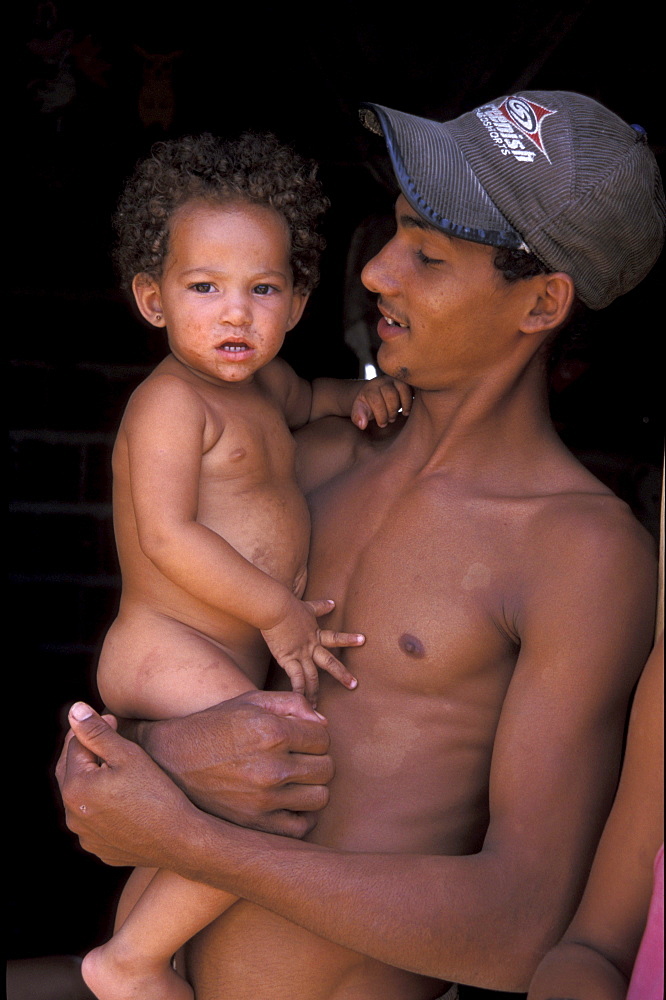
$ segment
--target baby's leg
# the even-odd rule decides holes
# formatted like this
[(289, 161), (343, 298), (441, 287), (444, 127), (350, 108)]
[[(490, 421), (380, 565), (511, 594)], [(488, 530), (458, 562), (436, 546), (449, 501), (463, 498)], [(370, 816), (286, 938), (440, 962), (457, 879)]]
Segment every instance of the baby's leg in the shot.
[[(142, 609), (115, 622), (105, 641), (98, 676), (100, 691), (110, 711), (147, 718), (173, 717), (199, 711), (256, 687), (219, 644), (173, 620)], [(171, 965), (172, 957), (188, 940), (235, 901), (235, 897), (167, 872), (139, 869), (131, 875), (119, 905), (114, 937), (106, 944), (90, 952), (82, 962), (83, 979), (100, 1000), (193, 1000), (193, 991)]]
[[(174, 970), (171, 964), (172, 957), (188, 940), (237, 900), (233, 895), (198, 883), (188, 881), (171, 872), (159, 871), (151, 878), (147, 887), (113, 937), (108, 943), (90, 952), (83, 960), (82, 971), (84, 980), (100, 1000), (192, 1000), (194, 995), (190, 987)], [(152, 870), (139, 870), (136, 874), (144, 875)]]

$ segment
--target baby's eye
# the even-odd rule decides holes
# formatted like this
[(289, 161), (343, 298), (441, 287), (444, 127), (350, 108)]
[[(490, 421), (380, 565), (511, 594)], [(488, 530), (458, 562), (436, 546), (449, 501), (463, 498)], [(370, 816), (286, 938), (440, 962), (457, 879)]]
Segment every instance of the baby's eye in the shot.
[(213, 290), (213, 285), (209, 282), (197, 282), (190, 286), (191, 289), (199, 293), (205, 294)]
[(415, 252), (417, 257), (424, 265), (439, 264), (443, 263), (443, 260), (439, 259), (432, 258), (428, 256), (420, 249)]

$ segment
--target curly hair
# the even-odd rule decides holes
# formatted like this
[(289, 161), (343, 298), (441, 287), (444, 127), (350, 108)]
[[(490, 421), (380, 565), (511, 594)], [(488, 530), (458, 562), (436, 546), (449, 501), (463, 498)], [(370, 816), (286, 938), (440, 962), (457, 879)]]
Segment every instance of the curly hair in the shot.
[(548, 273), (548, 268), (533, 254), (524, 251), (505, 248), (498, 248), (493, 260), (494, 265), (502, 274), (505, 280), (511, 283), (520, 279), (532, 277), (541, 274)]
[(319, 258), (326, 242), (317, 231), (317, 224), (329, 204), (316, 177), (317, 166), (313, 161), (304, 159), (271, 134), (244, 133), (239, 138), (228, 140), (205, 133), (157, 143), (148, 157), (138, 163), (121, 196), (113, 221), (117, 236), (114, 260), (124, 287), (129, 287), (136, 274), (145, 273), (159, 281), (169, 246), (169, 227), (174, 211), (190, 199), (204, 199), (216, 203), (239, 200), (272, 207), (285, 219), (290, 235), (290, 257), (295, 289), (310, 292), (319, 281)]

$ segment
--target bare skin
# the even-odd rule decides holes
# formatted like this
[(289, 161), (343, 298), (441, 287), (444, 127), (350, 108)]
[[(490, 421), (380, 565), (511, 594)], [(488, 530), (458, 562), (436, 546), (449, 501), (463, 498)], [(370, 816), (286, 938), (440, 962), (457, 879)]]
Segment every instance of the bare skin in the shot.
[[(297, 322), (308, 296), (292, 289), (285, 221), (271, 208), (243, 203), (213, 205), (192, 201), (175, 213), (163, 275), (159, 282), (141, 274), (133, 282), (137, 304), (147, 320), (167, 327), (171, 352), (132, 396), (123, 419), (114, 450), (114, 524), (123, 578), (121, 607), (102, 648), (97, 677), (101, 697), (111, 711), (130, 718), (161, 719), (188, 715), (264, 686), (271, 652), (289, 676), (293, 689), (316, 701), (319, 667), (329, 670), (350, 689), (357, 683), (327, 647), (362, 643), (364, 636), (319, 629), (316, 617), (330, 613), (333, 601), (303, 602), (310, 526), (308, 509), (294, 475), (295, 444), (289, 429), (320, 413), (352, 412), (361, 427), (376, 414), (380, 422), (394, 418), (399, 392), (392, 380), (377, 380), (371, 387), (321, 379), (312, 388), (275, 357), (287, 331)], [(235, 897), (154, 869), (136, 869), (121, 898), (113, 939), (84, 957), (83, 978), (101, 1000), (189, 1000), (193, 990), (171, 967), (171, 958), (184, 942), (235, 901)], [(402, 387), (406, 409), (412, 393)]]
[[(332, 623), (358, 619), (366, 630), (366, 646), (343, 654), (359, 685), (352, 699), (324, 676), (318, 705), (327, 718), (336, 770), (327, 806), (307, 844), (247, 831), (201, 813), (140, 753), (93, 717), (73, 724), (76, 735), (61, 763), (61, 780), (70, 823), (86, 847), (113, 864), (155, 863), (244, 897), (189, 946), (188, 968), (198, 1000), (299, 997), (314, 1000), (434, 1000), (452, 980), (503, 990), (525, 990), (541, 956), (558, 939), (575, 909), (615, 787), (627, 699), (647, 655), (654, 621), (655, 562), (652, 543), (624, 505), (579, 465), (560, 443), (547, 416), (541, 348), (569, 310), (574, 288), (567, 275), (545, 275), (508, 286), (492, 267), (492, 250), (431, 232), (400, 198), (397, 235), (366, 268), (363, 282), (380, 296), (381, 367), (416, 389), (411, 416), (399, 433), (371, 440), (335, 421), (322, 421), (300, 432), (303, 479), (312, 512), (309, 593), (323, 589), (337, 601)], [(156, 797), (150, 821), (163, 835), (148, 830), (131, 783)], [(153, 732), (150, 751), (160, 760), (160, 736)], [(93, 762), (103, 745), (105, 768)], [(182, 720), (183, 740), (192, 721)]]
[[(655, 857), (664, 839), (664, 646), (662, 633), (642, 674), (632, 708), (627, 740), (627, 749), (616, 799), (604, 830), (580, 907), (560, 943), (548, 953), (540, 965), (530, 987), (529, 1000), (549, 1000), (554, 997), (565, 997), (577, 1000), (625, 1000), (646, 922), (653, 890)], [(635, 1000), (644, 1000), (642, 991), (650, 986), (634, 987)]]

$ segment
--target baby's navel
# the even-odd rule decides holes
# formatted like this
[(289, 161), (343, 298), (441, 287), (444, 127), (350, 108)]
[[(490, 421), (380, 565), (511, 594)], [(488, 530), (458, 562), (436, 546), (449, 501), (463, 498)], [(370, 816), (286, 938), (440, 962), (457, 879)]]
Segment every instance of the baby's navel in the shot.
[(398, 643), (401, 650), (408, 655), (418, 658), (423, 658), (426, 654), (424, 645), (418, 638), (411, 634), (407, 633), (403, 633), (399, 638)]

